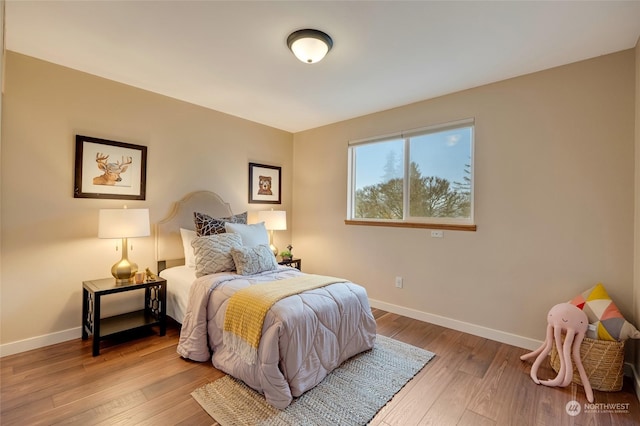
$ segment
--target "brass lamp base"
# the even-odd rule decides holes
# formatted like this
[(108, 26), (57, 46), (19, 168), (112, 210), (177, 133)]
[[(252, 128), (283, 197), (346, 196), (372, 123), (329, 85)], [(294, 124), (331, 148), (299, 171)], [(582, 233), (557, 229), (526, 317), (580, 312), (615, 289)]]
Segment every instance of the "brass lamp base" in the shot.
[(129, 261), (128, 256), (128, 248), (127, 239), (123, 237), (122, 242), (122, 259), (118, 262), (113, 265), (111, 269), (111, 272), (115, 279), (117, 284), (125, 284), (133, 282), (133, 278), (138, 270), (138, 266), (134, 263)]
[(270, 230), (270, 243), (269, 247), (270, 249), (277, 258), (278, 255), (278, 249), (273, 243), (273, 230)]
[(121, 284), (129, 283), (133, 281), (133, 278), (138, 270), (137, 264), (129, 262), (129, 259), (122, 259), (122, 260), (113, 265), (111, 269), (111, 274), (116, 278), (116, 283)]

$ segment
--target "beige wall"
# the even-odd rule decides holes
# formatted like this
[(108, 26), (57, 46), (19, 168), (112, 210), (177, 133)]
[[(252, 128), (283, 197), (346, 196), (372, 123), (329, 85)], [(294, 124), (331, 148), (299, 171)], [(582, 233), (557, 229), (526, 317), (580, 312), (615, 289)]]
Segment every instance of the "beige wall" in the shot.
[[(1, 168), (2, 156), (2, 110), (4, 86), (4, 61), (5, 57), (4, 40), (4, 16), (5, 2), (4, 0), (0, 0), (0, 45), (3, 47), (0, 55), (0, 166)], [(2, 243), (1, 245), (2, 237), (2, 187), (0, 184), (0, 280), (2, 273)], [(2, 287), (0, 284), (0, 300), (3, 300), (3, 294)], [(0, 343), (2, 334), (0, 328)], [(0, 305), (0, 315), (1, 313), (1, 303)]]
[[(8, 52), (6, 64), (6, 86), (2, 119), (2, 196), (1, 343), (8, 343), (71, 329), (79, 337), (81, 313), (81, 285), (83, 280), (110, 276), (110, 266), (119, 259), (114, 240), (97, 240), (97, 222), (98, 208), (120, 208), (125, 202), (118, 200), (74, 199), (73, 194), (75, 133), (148, 146), (147, 201), (126, 202), (128, 207), (149, 207), (152, 222), (156, 222), (168, 213), (171, 203), (191, 191), (205, 189), (217, 192), (230, 203), (234, 212), (263, 209), (271, 206), (247, 204), (248, 161), (283, 166), (283, 209), (291, 210), (292, 178), (292, 134), (24, 56)], [(153, 237), (132, 240), (135, 250), (129, 256), (141, 267), (155, 267)], [(284, 246), (290, 241), (290, 232), (278, 232), (275, 243)]]
[[(640, 159), (634, 160), (634, 129), (635, 83), (639, 48), (525, 76), (292, 135), (288, 133), (20, 55), (8, 52), (2, 117), (1, 246), (1, 344), (72, 330), (79, 337), (81, 281), (109, 275), (109, 268), (119, 257), (111, 241), (97, 240), (97, 209), (122, 206), (122, 201), (72, 198), (75, 133), (149, 146), (147, 201), (127, 202), (130, 207), (149, 207), (153, 223), (166, 215), (172, 202), (193, 189), (216, 190), (237, 211), (265, 208), (246, 204), (247, 162), (254, 161), (283, 166), (283, 208), (291, 212), (294, 252), (303, 257), (305, 271), (345, 276), (366, 286), (372, 300), (383, 307), (456, 325), (472, 324), (475, 331), (490, 330), (521, 344), (543, 338), (546, 312), (552, 305), (569, 298), (598, 281), (604, 282), (625, 315), (633, 318), (634, 308), (634, 232), (634, 171)], [(428, 230), (344, 226), (346, 207), (346, 141), (468, 117), (476, 118), (476, 206), (477, 232), (446, 231), (443, 239), (430, 239)], [(153, 238), (137, 240), (131, 256), (141, 266), (153, 266)], [(291, 231), (276, 234), (276, 245), (285, 246), (291, 238)], [(394, 276), (404, 276), (405, 289), (394, 289)], [(636, 273), (635, 296), (639, 293)]]
[[(294, 135), (294, 244), (296, 253), (303, 257), (306, 271), (344, 276), (364, 285), (376, 304), (462, 328), (470, 324), (473, 330), (490, 335), (497, 330), (499, 339), (532, 346), (538, 343), (526, 339), (544, 339), (547, 310), (602, 281), (625, 315), (633, 317), (634, 138), (634, 50), (629, 50), (322, 127)], [(347, 141), (470, 117), (476, 120), (475, 184), (477, 232), (445, 231), (443, 239), (431, 239), (429, 230), (346, 226)], [(394, 288), (394, 276), (404, 276), (404, 289)]]

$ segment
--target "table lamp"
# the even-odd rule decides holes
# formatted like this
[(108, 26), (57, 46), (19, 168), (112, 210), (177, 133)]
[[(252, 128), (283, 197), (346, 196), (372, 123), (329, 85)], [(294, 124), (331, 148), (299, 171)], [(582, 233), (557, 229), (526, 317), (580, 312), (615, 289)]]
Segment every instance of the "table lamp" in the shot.
[(278, 255), (278, 251), (277, 247), (273, 243), (273, 230), (286, 230), (286, 211), (279, 211), (269, 210), (267, 211), (258, 211), (258, 222), (265, 222), (265, 227), (270, 233), (270, 249), (276, 257)]
[(150, 235), (149, 209), (127, 209), (126, 206), (122, 209), (103, 209), (99, 210), (99, 223), (98, 238), (122, 238), (122, 259), (111, 267), (111, 272), (118, 284), (123, 284), (131, 282), (138, 269), (137, 265), (129, 261), (128, 256), (128, 238), (143, 237)]

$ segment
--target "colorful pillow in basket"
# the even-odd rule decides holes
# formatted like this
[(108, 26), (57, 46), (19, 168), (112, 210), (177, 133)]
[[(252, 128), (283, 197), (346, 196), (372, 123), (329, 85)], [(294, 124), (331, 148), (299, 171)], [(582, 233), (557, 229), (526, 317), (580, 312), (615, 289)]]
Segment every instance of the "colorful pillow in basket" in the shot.
[(629, 338), (640, 338), (640, 332), (630, 323), (625, 319), (615, 304), (609, 296), (602, 284), (598, 283), (596, 286), (586, 291), (572, 299), (570, 303), (575, 305), (586, 313), (590, 323), (596, 325), (598, 339), (614, 341), (623, 341)]

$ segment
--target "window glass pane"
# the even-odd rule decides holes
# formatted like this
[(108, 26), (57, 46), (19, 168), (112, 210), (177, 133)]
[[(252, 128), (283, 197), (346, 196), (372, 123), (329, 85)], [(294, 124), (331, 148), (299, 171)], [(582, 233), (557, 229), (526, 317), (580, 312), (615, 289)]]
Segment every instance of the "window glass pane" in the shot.
[(414, 217), (465, 218), (471, 218), (472, 176), (471, 172), (472, 138), (472, 126), (411, 137), (409, 147), (410, 151), (409, 182), (409, 216)]
[(353, 218), (384, 219), (403, 219), (403, 182), (404, 168), (403, 149), (404, 142), (401, 138), (393, 140), (362, 145), (354, 148), (355, 158), (354, 186), (355, 192)]

